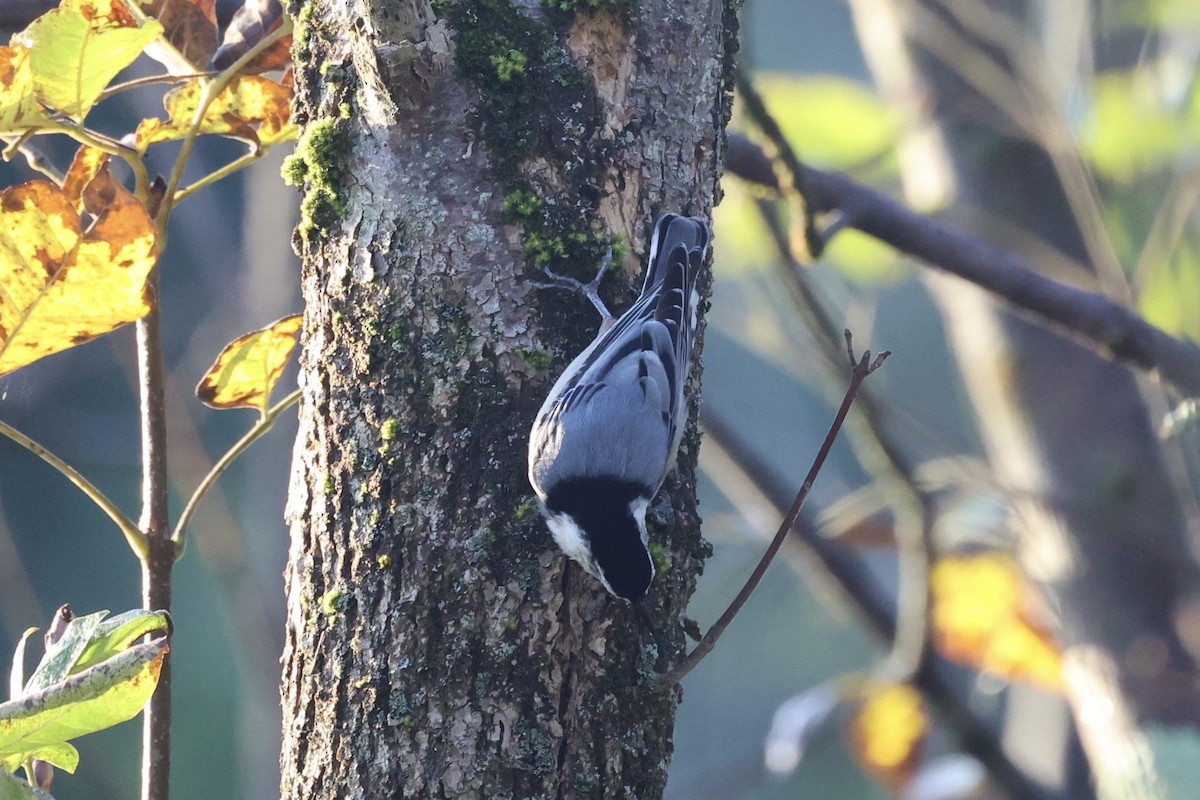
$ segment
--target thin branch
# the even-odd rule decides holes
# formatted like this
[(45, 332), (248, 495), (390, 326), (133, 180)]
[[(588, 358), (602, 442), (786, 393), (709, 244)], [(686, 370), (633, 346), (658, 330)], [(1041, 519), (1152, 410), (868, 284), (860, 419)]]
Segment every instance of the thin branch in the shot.
[(166, 225), (177, 199), (176, 194), (193, 148), (210, 106), (233, 79), (238, 76), (240, 70), (261, 53), (292, 32), (291, 16), (285, 14), (279, 27), (266, 36), (234, 63), (220, 73), (206, 85), (197, 106), (190, 128), (181, 143), (181, 149), (170, 175), (157, 219), (160, 247), (166, 240)]
[[(1125, 363), (1161, 377), (1189, 396), (1200, 396), (1200, 346), (1175, 338), (1145, 321), (1137, 314), (1099, 294), (1070, 287), (1040, 275), (1027, 260), (915, 213), (882, 193), (858, 184), (845, 175), (802, 166), (810, 206), (817, 211), (842, 213), (846, 224), (930, 265), (975, 284), (1085, 344), (1107, 358)], [(730, 172), (771, 188), (779, 188), (763, 171), (767, 157), (757, 145), (736, 134), (730, 136), (730, 156), (726, 166)]]
[(162, 83), (175, 84), (205, 78), (211, 78), (218, 74), (214, 72), (202, 72), (189, 74), (162, 74), (135, 79), (111, 86), (101, 92), (96, 101), (97, 104), (121, 93), (134, 89)]
[[(145, 285), (151, 311), (137, 323), (137, 357), (142, 443), (142, 512), (139, 525), (146, 537), (148, 552), (141, 562), (143, 607), (148, 610), (170, 610), (174, 559), (174, 546), (168, 534), (169, 474), (167, 464), (167, 431), (164, 363), (157, 267), (151, 273)], [(145, 709), (143, 719), (141, 800), (169, 800), (171, 741), (171, 657), (168, 653), (161, 665), (158, 684)]]
[[(961, 748), (981, 762), (998, 785), (1012, 797), (1022, 800), (1062, 800), (1060, 795), (1037, 783), (1014, 764), (1005, 751), (997, 731), (988, 723), (977, 716), (954, 688), (955, 682), (945, 662), (935, 654), (921, 663), (913, 681), (937, 711), (940, 718), (954, 734)], [(816, 557), (824, 571), (843, 591), (852, 608), (858, 612), (871, 630), (884, 641), (892, 642), (896, 629), (895, 611), (889, 595), (880, 586), (878, 580), (849, 547), (824, 535), (802, 519), (791, 530)], [(735, 427), (707, 405), (701, 410), (705, 450), (718, 448), (752, 481), (781, 513), (791, 498), (792, 491), (765, 460), (747, 444)]]
[(2, 434), (40, 458), (73, 483), (115, 523), (124, 535), (130, 547), (139, 558), (144, 558), (148, 548), (144, 535), (133, 522), (118, 507), (87, 479), (73, 467), (24, 434), (0, 420), (0, 434)]
[(187, 527), (199, 504), (207, 492), (228, 467), (254, 443), (272, 429), (279, 415), (296, 404), (301, 394), (301, 389), (296, 389), (265, 412), (258, 422), (215, 463), (194, 491), (175, 526), (172, 536), (176, 549), (176, 559), (182, 556), (185, 546), (185, 536)]
[[(896, 539), (898, 572), (897, 591), (899, 612), (889, 655), (880, 668), (890, 681), (901, 682), (908, 680), (919, 668), (928, 651), (929, 571), (935, 555), (929, 535), (935, 513), (931, 497), (918, 484), (916, 478), (919, 467), (900, 445), (885, 423), (881, 404), (870, 386), (864, 386), (856, 404), (856, 415), (863, 425), (850, 425), (847, 431), (856, 456), (873, 478), (886, 488), (896, 515), (893, 531)], [(785, 284), (792, 293), (800, 315), (818, 342), (831, 342), (835, 324), (814, 291), (809, 271), (793, 257), (786, 232), (766, 201), (759, 201), (762, 218), (777, 247), (779, 271)], [(829, 346), (822, 362), (840, 376), (841, 354)]]
[(269, 148), (262, 147), (251, 151), (226, 164), (220, 168), (204, 176), (188, 186), (178, 191), (175, 196), (175, 204), (179, 203), (194, 193), (213, 184), (255, 162), (266, 156)]
[(870, 361), (870, 351), (865, 351), (859, 361), (855, 359), (849, 330), (844, 333), (851, 367), (851, 378), (841, 405), (804, 481), (775, 535), (757, 566), (733, 601), (696, 646), (663, 680), (669, 685), (677, 684), (711, 651), (720, 637), (755, 590), (794, 524), (829, 453), (863, 381), (881, 365), (891, 353), (883, 351), (874, 361)]

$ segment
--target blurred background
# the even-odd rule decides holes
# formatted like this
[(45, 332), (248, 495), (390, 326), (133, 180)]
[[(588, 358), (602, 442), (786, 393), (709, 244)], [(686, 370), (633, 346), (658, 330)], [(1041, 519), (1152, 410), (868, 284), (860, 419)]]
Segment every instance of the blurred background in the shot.
[[(794, 269), (774, 234), (797, 223), (767, 192), (731, 175), (715, 219), (715, 280), (704, 350), (704, 413), (711, 432), (702, 451), (701, 508), (713, 550), (690, 611), (705, 630), (739, 589), (778, 523), (779, 513), (746, 473), (748, 458), (789, 491), (798, 488), (841, 397), (846, 371), (828, 366), (848, 326), (859, 348), (894, 351), (886, 366), (869, 380), (871, 419), (852, 421), (816, 485), (804, 526), (855, 556), (857, 566), (889, 600), (903, 586), (897, 552), (934, 559), (998, 554), (1053, 582), (1048, 556), (1030, 554), (1029, 520), (1048, 497), (1073, 496), (1076, 474), (1097, 499), (1065, 503), (1111, 518), (1106, 498), (1133, 509), (1145, 479), (1169, 494), (1120, 530), (1145, 527), (1168, 539), (1096, 545), (1102, 558), (1087, 569), (1103, 585), (1119, 583), (1122, 555), (1146, 549), (1182, 565), (1171, 586), (1189, 586), (1195, 562), (1195, 434), (1184, 429), (1163, 448), (1152, 434), (1178, 398), (1069, 348), (1020, 320), (997, 319), (986, 301), (852, 229), (839, 232), (818, 263)], [(1057, 279), (1116, 297), (1173, 334), (1193, 338), (1200, 332), (1200, 269), (1195, 202), (1200, 189), (1200, 14), (1194, 0), (1092, 0), (889, 2), (885, 0), (747, 0), (740, 59), (801, 160), (815, 167), (842, 170), (916, 208), (1022, 254)], [(684, 682), (668, 798), (997, 797), (935, 713), (928, 727), (892, 710), (884, 728), (915, 731), (894, 757), (875, 754), (862, 711), (897, 658), (812, 550), (791, 543), (720, 645)], [(282, 520), (295, 423), (287, 419), (236, 463), (199, 510), (174, 582), (174, 798), (271, 798), (278, 794), (278, 684), (287, 532)], [(283, 147), (255, 166), (186, 200), (161, 265), (169, 388), (170, 452), (176, 515), (203, 474), (255, 421), (252, 411), (211, 411), (194, 399), (193, 387), (228, 340), (300, 309), (297, 260), (289, 247), (299, 198), (278, 178)], [(0, 664), (26, 628), (45, 625), (62, 602), (81, 613), (140, 605), (138, 566), (109, 520), (52, 469), (6, 439), (0, 439)], [(966, 618), (1014, 616), (1024, 637), (1001, 664), (944, 628), (970, 665), (942, 670), (961, 707), (990, 726), (1011, 757), (1048, 796), (1079, 797), (1081, 754), (1058, 677), (1056, 629), (1073, 631), (1070, 592), (1035, 599), (1023, 585), (1008, 601), (966, 596)], [(0, 382), (0, 417), (74, 465), (129, 513), (138, 504), (139, 444), (132, 327), (22, 369)], [(80, 774), (55, 779), (59, 800), (136, 797), (140, 728), (133, 722), (79, 740)], [(805, 691), (818, 709), (823, 691), (838, 697), (837, 709), (800, 719), (804, 749), (764, 764), (764, 745), (779, 705)], [(147, 90), (95, 121), (117, 135), (159, 112), (160, 91)], [(241, 147), (206, 141), (192, 160), (197, 177), (241, 154)], [(763, 142), (741, 103), (731, 129)], [(4, 186), (34, 177), (13, 162), (0, 166)], [(1056, 434), (1080, 445), (1069, 463), (1053, 445)], [(912, 782), (922, 776), (958, 791), (940, 796)], [(1188, 652), (1188, 628), (1180, 626), (1166, 636)], [(1189, 757), (1200, 753), (1193, 736), (1172, 743)], [(975, 572), (965, 583), (994, 584), (992, 572)], [(998, 367), (999, 379), (972, 372), (982, 364)], [(1002, 409), (987, 404), (999, 394), (1016, 398)], [(1146, 578), (1131, 558), (1129, 581)], [(1030, 433), (1036, 446), (1007, 447)]]

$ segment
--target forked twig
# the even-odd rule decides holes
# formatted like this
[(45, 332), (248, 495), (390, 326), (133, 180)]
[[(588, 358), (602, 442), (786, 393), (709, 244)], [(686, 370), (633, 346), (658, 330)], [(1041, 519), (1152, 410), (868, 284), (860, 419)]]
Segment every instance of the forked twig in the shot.
[(839, 409), (804, 481), (768, 548), (738, 594), (693, 650), (662, 679), (669, 685), (676, 685), (711, 651), (720, 637), (755, 590), (797, 518), (825, 461), (864, 380), (884, 363), (891, 351), (881, 352), (872, 362), (870, 350), (863, 352), (861, 359), (855, 359), (850, 330), (844, 331), (851, 372), (850, 381)]

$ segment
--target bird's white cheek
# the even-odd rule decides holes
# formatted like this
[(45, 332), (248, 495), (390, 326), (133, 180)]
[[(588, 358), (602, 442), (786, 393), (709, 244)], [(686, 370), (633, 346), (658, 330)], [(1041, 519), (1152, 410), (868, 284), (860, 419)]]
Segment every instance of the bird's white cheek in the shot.
[(630, 511), (638, 525), (643, 546), (648, 548), (648, 535), (645, 522), (645, 516), (650, 502), (639, 497), (634, 500), (630, 503)]
[(547, 517), (547, 524), (558, 547), (569, 557), (579, 563), (590, 573), (595, 575), (596, 571), (592, 561), (590, 549), (586, 538), (582, 530), (566, 514), (554, 514)]

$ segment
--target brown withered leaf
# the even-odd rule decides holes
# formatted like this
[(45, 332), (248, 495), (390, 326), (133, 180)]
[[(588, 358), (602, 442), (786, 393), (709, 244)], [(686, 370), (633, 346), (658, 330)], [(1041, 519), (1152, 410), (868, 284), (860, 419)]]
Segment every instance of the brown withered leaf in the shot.
[(164, 29), (164, 37), (189, 63), (196, 72), (205, 71), (217, 47), (218, 27), (215, 10), (215, 0), (155, 0), (142, 6), (147, 14), (157, 19)]
[[(282, 23), (283, 8), (280, 0), (248, 0), (237, 10), (225, 32), (223, 41), (213, 58), (213, 68), (223, 70), (234, 63)], [(291, 37), (288, 36), (273, 45), (255, 58), (242, 70), (242, 74), (255, 74), (285, 68), (291, 63)]]
[(98, 174), (102, 170), (106, 167), (112, 156), (96, 148), (84, 145), (78, 149), (66, 174), (63, 181), (63, 192), (77, 205), (81, 202), (84, 190)]

